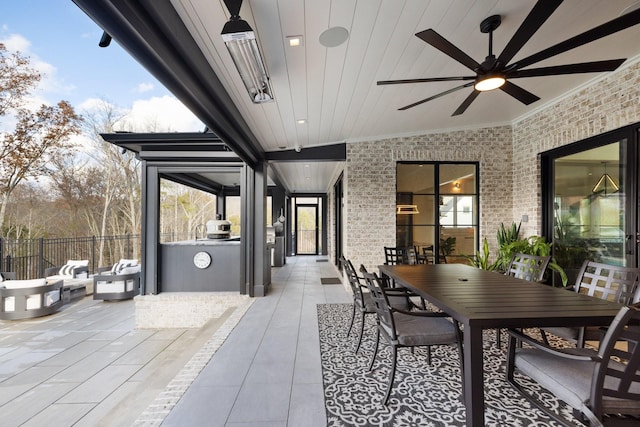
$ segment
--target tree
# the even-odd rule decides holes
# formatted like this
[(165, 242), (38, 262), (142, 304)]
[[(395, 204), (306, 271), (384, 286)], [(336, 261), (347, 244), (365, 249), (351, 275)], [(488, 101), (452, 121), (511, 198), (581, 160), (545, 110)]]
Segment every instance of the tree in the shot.
[(66, 156), (73, 148), (70, 137), (79, 133), (82, 119), (68, 102), (60, 100), (56, 106), (42, 105), (35, 111), (27, 107), (28, 96), (41, 79), (41, 75), (29, 66), (29, 58), (23, 56), (18, 52), (9, 54), (4, 45), (0, 43), (0, 119), (16, 121), (12, 131), (7, 130), (8, 123), (2, 123), (0, 135), (0, 230), (4, 225), (7, 205), (10, 195), (23, 180), (30, 178), (36, 179), (49, 173), (48, 163), (60, 157)]

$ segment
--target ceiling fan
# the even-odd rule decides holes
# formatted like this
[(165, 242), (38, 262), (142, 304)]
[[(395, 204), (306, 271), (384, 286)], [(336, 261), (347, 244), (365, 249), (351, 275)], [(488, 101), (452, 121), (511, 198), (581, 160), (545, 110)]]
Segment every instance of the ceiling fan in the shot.
[(493, 31), (499, 27), (501, 20), (500, 15), (493, 15), (483, 20), (480, 25), (481, 33), (489, 33), (489, 54), (481, 64), (476, 61), (432, 29), (421, 31), (416, 36), (476, 73), (472, 76), (441, 77), (397, 80), (378, 81), (377, 85), (451, 81), (469, 81), (464, 84), (402, 107), (398, 110), (405, 110), (449, 94), (464, 88), (473, 87), (473, 91), (454, 112), (452, 116), (461, 115), (482, 91), (500, 89), (526, 105), (541, 99), (535, 95), (510, 81), (517, 78), (546, 76), (613, 71), (624, 62), (627, 58), (527, 69), (523, 68), (630, 27), (640, 23), (640, 8), (523, 59), (509, 63), (517, 53), (561, 4), (563, 0), (539, 0), (497, 58), (493, 53)]

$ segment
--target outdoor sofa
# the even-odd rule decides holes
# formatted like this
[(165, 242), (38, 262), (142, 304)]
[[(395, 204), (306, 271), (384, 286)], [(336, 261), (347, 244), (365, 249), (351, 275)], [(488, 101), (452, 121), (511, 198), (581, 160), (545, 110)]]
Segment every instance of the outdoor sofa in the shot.
[(63, 304), (62, 292), (63, 280), (46, 281), (47, 279), (14, 280), (15, 275), (5, 273), (1, 273), (2, 280), (0, 283), (0, 319), (5, 320), (12, 320), (32, 318), (51, 314), (59, 310)]
[(83, 297), (92, 293), (93, 282), (89, 275), (89, 260), (68, 260), (63, 266), (50, 267), (45, 269), (45, 278), (49, 281), (61, 280), (64, 282), (63, 287), (63, 295), (65, 302), (69, 302), (70, 300)]

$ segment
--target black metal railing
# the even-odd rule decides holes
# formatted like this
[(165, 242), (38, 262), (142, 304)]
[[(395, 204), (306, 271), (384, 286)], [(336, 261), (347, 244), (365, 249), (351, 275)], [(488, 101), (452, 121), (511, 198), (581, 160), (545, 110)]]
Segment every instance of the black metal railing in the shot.
[(112, 265), (122, 258), (139, 258), (141, 245), (140, 235), (118, 235), (114, 236), (98, 236), (69, 238), (33, 239), (20, 239), (0, 238), (0, 271), (14, 271), (19, 279), (28, 279), (44, 277), (45, 268), (64, 265), (68, 260), (89, 260), (89, 273), (95, 272), (98, 267)]

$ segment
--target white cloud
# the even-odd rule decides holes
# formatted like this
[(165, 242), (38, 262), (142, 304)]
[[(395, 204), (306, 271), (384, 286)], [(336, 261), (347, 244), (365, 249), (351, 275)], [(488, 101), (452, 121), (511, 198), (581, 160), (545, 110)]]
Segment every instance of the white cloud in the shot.
[(201, 121), (176, 98), (172, 96), (167, 95), (160, 97), (154, 97), (144, 100), (138, 100), (134, 102), (129, 113), (124, 117), (117, 130), (140, 132), (194, 132), (201, 131), (205, 128)]
[(141, 93), (147, 92), (152, 90), (154, 89), (154, 85), (151, 83), (140, 83), (135, 89), (136, 92)]
[(64, 93), (69, 93), (75, 89), (74, 85), (65, 84), (56, 77), (57, 68), (48, 62), (42, 60), (36, 55), (30, 51), (31, 43), (27, 38), (19, 34), (11, 34), (0, 39), (0, 43), (3, 43), (9, 52), (19, 52), (24, 56), (29, 57), (29, 66), (40, 73), (42, 77), (37, 89), (38, 92), (47, 93), (45, 92)]

